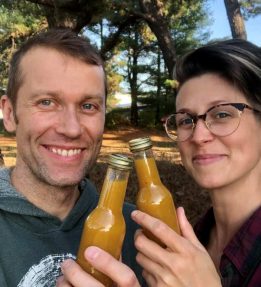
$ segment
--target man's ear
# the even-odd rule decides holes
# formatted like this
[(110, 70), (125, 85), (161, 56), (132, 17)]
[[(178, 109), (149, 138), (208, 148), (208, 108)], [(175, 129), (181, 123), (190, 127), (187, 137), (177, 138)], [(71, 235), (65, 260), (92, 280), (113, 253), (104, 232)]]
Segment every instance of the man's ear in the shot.
[(3, 120), (4, 126), (7, 131), (11, 133), (16, 131), (15, 110), (14, 112), (14, 109), (12, 103), (11, 103), (9, 98), (5, 95), (4, 94), (1, 98), (0, 102), (0, 106), (2, 110), (3, 116)]

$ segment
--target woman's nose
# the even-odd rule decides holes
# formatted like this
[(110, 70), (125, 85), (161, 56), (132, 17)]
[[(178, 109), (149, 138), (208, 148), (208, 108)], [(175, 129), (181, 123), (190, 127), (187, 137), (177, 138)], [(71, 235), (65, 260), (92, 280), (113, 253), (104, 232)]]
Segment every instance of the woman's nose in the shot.
[(215, 137), (214, 136), (207, 126), (206, 122), (202, 119), (198, 119), (193, 129), (193, 133), (192, 134), (191, 140), (197, 143), (206, 142), (211, 140)]

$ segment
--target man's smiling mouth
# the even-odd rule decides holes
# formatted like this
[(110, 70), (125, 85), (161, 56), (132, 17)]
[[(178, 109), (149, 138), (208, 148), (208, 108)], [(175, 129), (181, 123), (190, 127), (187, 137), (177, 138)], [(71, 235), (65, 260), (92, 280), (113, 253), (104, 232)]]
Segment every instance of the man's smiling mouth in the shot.
[(66, 157), (68, 157), (80, 154), (82, 150), (83, 149), (70, 149), (54, 148), (48, 148), (48, 150), (55, 154)]

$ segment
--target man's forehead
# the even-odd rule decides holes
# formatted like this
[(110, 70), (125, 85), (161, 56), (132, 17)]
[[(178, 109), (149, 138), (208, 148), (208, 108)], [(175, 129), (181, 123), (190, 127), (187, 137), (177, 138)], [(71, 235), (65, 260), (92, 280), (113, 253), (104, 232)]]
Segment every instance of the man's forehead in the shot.
[(42, 46), (35, 46), (26, 52), (21, 60), (20, 65), (20, 69), (24, 69), (27, 65), (32, 66), (38, 67), (37, 63), (40, 62), (43, 64), (47, 62), (49, 57), (51, 57), (50, 61), (55, 60), (56, 60), (57, 57), (57, 61), (62, 60), (66, 65), (68, 60), (77, 62), (87, 66), (90, 68), (91, 67), (97, 68), (99, 69), (101, 73), (105, 75), (104, 69), (102, 65), (89, 63), (90, 62), (85, 61), (83, 57), (79, 57), (71, 55), (70, 53), (66, 53), (65, 51), (60, 51), (57, 49), (52, 47)]

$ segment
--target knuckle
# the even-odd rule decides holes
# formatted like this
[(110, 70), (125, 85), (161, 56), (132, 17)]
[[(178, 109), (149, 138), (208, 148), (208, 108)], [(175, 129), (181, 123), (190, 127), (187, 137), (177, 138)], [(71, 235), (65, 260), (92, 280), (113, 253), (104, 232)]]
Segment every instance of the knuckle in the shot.
[(168, 227), (164, 223), (157, 219), (155, 219), (154, 224), (153, 222), (152, 229), (153, 233), (157, 234), (161, 234), (160, 235), (165, 233)]
[(170, 266), (169, 267), (174, 275), (178, 275), (183, 273), (183, 272), (185, 268), (185, 271), (188, 265), (180, 258), (178, 259), (180, 260), (176, 260), (175, 263), (176, 264), (173, 264)]
[(70, 276), (72, 279), (72, 280), (77, 278), (78, 276), (78, 272), (80, 271), (76, 268), (71, 268), (69, 272)]
[(196, 262), (199, 255), (198, 251), (195, 247), (194, 249), (194, 246), (188, 246), (187, 251), (185, 255), (185, 257), (188, 261), (192, 262)]
[(139, 249), (141, 249), (143, 247), (144, 243), (144, 235), (142, 234), (138, 234), (140, 235), (136, 236), (135, 241), (135, 246)]
[(168, 275), (170, 274), (165, 273), (163, 274), (162, 274), (157, 278), (156, 279), (157, 283), (157, 287), (175, 286), (175, 285), (173, 281), (173, 276)]
[(135, 272), (127, 272), (129, 273), (124, 276), (121, 277), (124, 278), (124, 282), (121, 284), (119, 285), (121, 286), (128, 287), (132, 287), (137, 285), (137, 279), (134, 273)]
[(173, 276), (167, 275), (165, 275), (163, 279), (163, 286), (174, 286), (173, 281)]
[(136, 256), (136, 260), (139, 264), (140, 263), (142, 262), (142, 258), (143, 258), (142, 254), (138, 252)]

